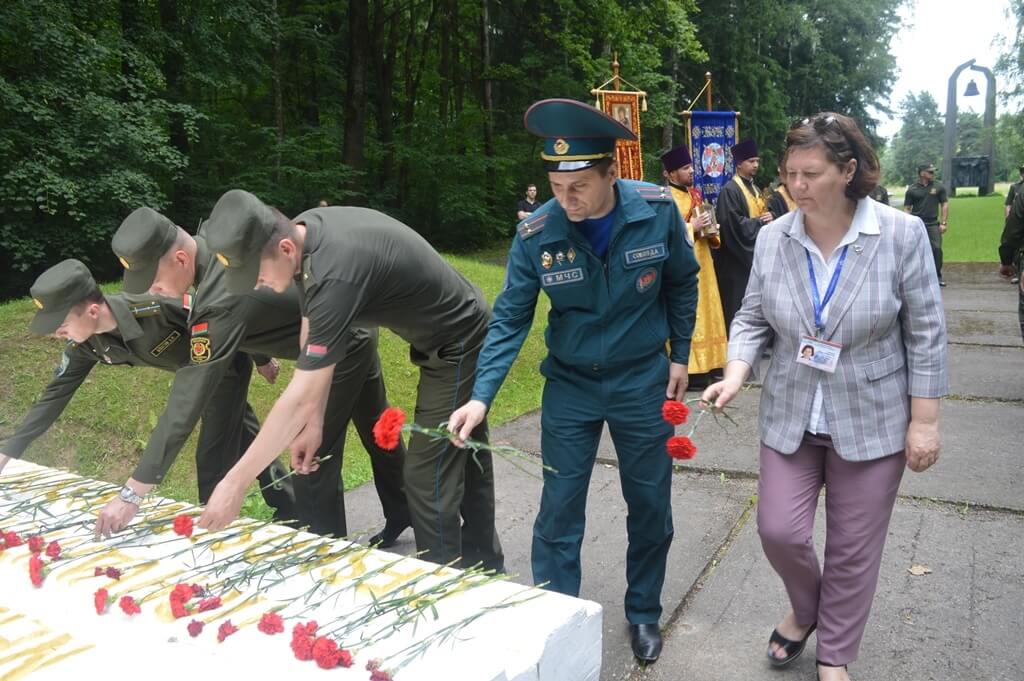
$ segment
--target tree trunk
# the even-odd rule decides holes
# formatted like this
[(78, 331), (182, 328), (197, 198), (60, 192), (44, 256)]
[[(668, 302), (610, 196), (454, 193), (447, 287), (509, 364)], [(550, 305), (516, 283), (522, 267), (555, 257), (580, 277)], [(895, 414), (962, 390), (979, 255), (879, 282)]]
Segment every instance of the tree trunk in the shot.
[(343, 163), (357, 170), (362, 170), (365, 166), (366, 104), (366, 84), (369, 38), (369, 10), (367, 0), (351, 0), (349, 6), (349, 50), (346, 99), (344, 106), (344, 130)]
[(489, 204), (492, 208), (495, 195), (496, 177), (493, 159), (495, 155), (494, 136), (492, 83), (490, 71), (491, 63), (490, 42), (489, 0), (482, 0), (481, 29), (482, 74), (484, 117), (484, 153), (488, 161), (486, 171), (486, 192)]
[(280, 172), (285, 131), (282, 88), (281, 83), (281, 18), (278, 12), (278, 5), (277, 0), (273, 0), (274, 25), (272, 78), (275, 118), (275, 123), (277, 131), (277, 144), (274, 167), (274, 183), (280, 183)]
[(394, 167), (394, 140), (393, 101), (394, 73), (397, 56), (400, 20), (396, 13), (392, 14), (385, 8), (383, 0), (375, 0), (374, 9), (374, 29), (372, 35), (376, 37), (382, 36), (385, 23), (387, 26), (386, 43), (382, 50), (373, 50), (379, 56), (375, 61), (376, 69), (377, 125), (379, 139), (384, 151), (379, 180), (379, 187), (384, 188), (391, 181)]
[[(406, 148), (411, 147), (418, 90), (426, 60), (426, 55), (434, 29), (434, 24), (438, 7), (438, 0), (430, 0), (430, 13), (423, 33), (419, 51), (416, 50), (416, 33), (415, 28), (418, 24), (415, 0), (409, 2), (409, 27), (406, 45), (405, 66), (405, 101), (402, 118)], [(399, 168), (399, 181), (398, 194), (400, 206), (408, 196), (409, 182), (409, 164), (407, 160), (403, 160)]]

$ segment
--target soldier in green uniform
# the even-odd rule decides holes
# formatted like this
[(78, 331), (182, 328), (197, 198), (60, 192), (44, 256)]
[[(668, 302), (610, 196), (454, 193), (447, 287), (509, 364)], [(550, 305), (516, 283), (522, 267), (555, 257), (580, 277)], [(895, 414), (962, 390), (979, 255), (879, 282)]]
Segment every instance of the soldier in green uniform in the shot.
[(947, 230), (949, 203), (945, 187), (934, 180), (936, 168), (931, 164), (918, 165), (918, 181), (907, 188), (904, 200), (904, 211), (919, 217), (924, 223), (928, 234), (940, 286), (946, 286), (941, 273), (943, 259), (942, 246), (942, 236)]
[(618, 179), (614, 156), (616, 139), (637, 139), (631, 131), (596, 109), (572, 100), (554, 99), (537, 102), (525, 114), (526, 129), (546, 139), (543, 155), (554, 197), (519, 224), (509, 255), (505, 289), (498, 297), (478, 368), (472, 399), (450, 416), (449, 425), (463, 439), (482, 421), (531, 327), (538, 295), (542, 289), (552, 303), (545, 335), (549, 353), (540, 368), (546, 379), (542, 407), (542, 456), (546, 466), (541, 502), (534, 527), (532, 557), (534, 582), (577, 597), (581, 579), (580, 551), (584, 532), (586, 495), (604, 422), (616, 446), (623, 495), (628, 506), (625, 610), (634, 656), (648, 664), (661, 654), (660, 598), (673, 531), (670, 502), (671, 463), (665, 447), (673, 428), (661, 418), (665, 398), (682, 399), (688, 383), (687, 366), (695, 315), (699, 269), (676, 203), (665, 187)]
[(1018, 304), (1018, 310), (1022, 339), (1024, 339), (1024, 277), (1020, 276), (1024, 268), (1024, 193), (1017, 192), (1009, 213), (1006, 218), (999, 248), (1000, 266), (1000, 275), (1012, 279), (1017, 278), (1019, 299)]
[[(320, 441), (324, 407), (332, 368), (347, 355), (346, 337), (352, 325), (389, 328), (410, 344), (410, 358), (420, 369), (415, 422), (435, 427), (471, 395), (476, 359), (486, 333), (489, 309), (481, 292), (457, 272), (417, 232), (378, 211), (351, 207), (320, 207), (302, 213), (292, 221), (248, 192), (233, 189), (220, 198), (208, 221), (208, 243), (227, 268), (228, 283), (235, 291), (250, 291), (257, 285), (283, 292), (296, 277), (303, 300), (304, 341), (294, 377), (273, 408), (257, 438), (244, 457), (218, 486), (198, 524), (216, 530), (237, 516), (245, 487), (260, 468), (286, 447), (301, 458), (300, 470), (305, 470)], [(483, 564), (488, 568), (503, 570), (503, 557), (494, 524), (494, 486), (491, 453), (484, 451), (475, 457), (447, 442), (412, 434), (405, 463), (405, 482), (417, 547), (425, 559), (444, 564), (460, 558), (463, 565)], [(486, 440), (486, 424), (481, 423), (474, 437)]]
[[(32, 442), (53, 424), (96, 364), (127, 366), (149, 366), (173, 372), (188, 363), (187, 312), (179, 301), (154, 297), (117, 294), (105, 296), (99, 289), (85, 265), (77, 260), (66, 260), (50, 268), (37, 279), (30, 290), (37, 312), (30, 325), (30, 332), (41, 335), (53, 335), (67, 341), (59, 364), (50, 383), (11, 436), (0, 444), (0, 471), (10, 458), (20, 458)], [(211, 449), (223, 437), (208, 427), (203, 427), (199, 439), (199, 449)], [(140, 490), (129, 486), (122, 488), (120, 499), (137, 507), (142, 500)]]
[[(276, 377), (276, 358), (297, 359), (301, 319), (296, 287), (289, 287), (282, 293), (251, 290), (240, 296), (229, 293), (225, 283), (225, 268), (208, 249), (203, 228), (195, 238), (163, 216), (148, 208), (139, 208), (127, 218), (115, 234), (111, 245), (124, 268), (125, 288), (130, 291), (150, 290), (167, 295), (184, 295), (190, 286), (195, 286), (189, 322), (190, 365), (177, 372), (166, 407), (136, 472), (148, 480), (161, 479), (207, 404), (218, 404), (217, 417), (230, 424), (245, 422), (248, 435), (241, 449), (227, 449), (223, 456), (197, 460), (203, 502), (253, 440), (260, 426), (245, 399), (252, 365), (245, 353), (251, 353), (261, 367), (272, 367), (268, 377)], [(372, 424), (387, 405), (374, 334), (357, 328), (346, 338), (351, 354), (334, 371), (323, 445), (317, 455), (326, 460), (318, 470), (295, 479), (296, 517), (316, 533), (343, 536), (347, 533), (343, 489), (340, 474), (347, 426), (351, 416), (369, 453), (386, 518), (385, 531), (370, 540), (392, 543), (410, 522), (402, 484), (402, 453), (390, 454), (372, 446)], [(244, 370), (230, 372), (241, 356)]]

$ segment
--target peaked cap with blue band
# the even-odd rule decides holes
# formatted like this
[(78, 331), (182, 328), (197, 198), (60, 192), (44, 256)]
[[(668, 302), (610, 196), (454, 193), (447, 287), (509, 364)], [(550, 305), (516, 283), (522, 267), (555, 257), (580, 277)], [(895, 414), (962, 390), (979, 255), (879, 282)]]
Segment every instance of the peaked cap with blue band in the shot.
[(524, 125), (528, 131), (545, 139), (542, 155), (547, 171), (568, 172), (586, 169), (606, 158), (614, 158), (616, 141), (620, 139), (637, 140), (636, 135), (628, 128), (604, 113), (589, 105), (575, 100), (558, 98), (542, 100), (531, 105), (524, 115)]

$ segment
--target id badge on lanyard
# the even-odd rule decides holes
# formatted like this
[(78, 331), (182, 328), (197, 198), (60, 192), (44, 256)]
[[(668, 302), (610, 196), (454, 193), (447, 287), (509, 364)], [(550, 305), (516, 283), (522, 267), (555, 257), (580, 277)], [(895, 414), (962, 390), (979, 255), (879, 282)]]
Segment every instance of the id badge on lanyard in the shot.
[(823, 318), (824, 309), (829, 303), (835, 292), (847, 254), (848, 245), (844, 247), (823, 299), (819, 293), (812, 258), (809, 251), (806, 252), (810, 283), (814, 308), (815, 336), (801, 335), (796, 362), (827, 373), (835, 373), (843, 345), (822, 339), (825, 326)]

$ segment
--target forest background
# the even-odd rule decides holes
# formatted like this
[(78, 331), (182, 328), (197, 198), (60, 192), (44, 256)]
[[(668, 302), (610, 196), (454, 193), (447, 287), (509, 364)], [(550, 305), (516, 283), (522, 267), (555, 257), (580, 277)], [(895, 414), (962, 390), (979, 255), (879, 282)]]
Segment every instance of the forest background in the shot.
[[(741, 134), (759, 139), (764, 159), (761, 182), (771, 181), (784, 133), (792, 121), (825, 109), (855, 116), (872, 135), (897, 73), (888, 45), (899, 29), (897, 0), (96, 0), (7, 0), (0, 4), (0, 299), (24, 295), (35, 275), (62, 258), (79, 257), (104, 281), (119, 275), (108, 238), (132, 209), (149, 204), (192, 232), (223, 190), (243, 186), (292, 215), (320, 202), (374, 207), (404, 220), (442, 250), (462, 251), (506, 242), (514, 226), (514, 206), (527, 182), (537, 182), (546, 199), (538, 142), (522, 128), (522, 114), (532, 101), (555, 96), (591, 101), (590, 89), (608, 79), (615, 54), (627, 80), (648, 92), (648, 110), (642, 117), (646, 179), (660, 182), (659, 153), (683, 141), (683, 112), (702, 88), (706, 70), (714, 74), (715, 108), (741, 111)], [(904, 126), (891, 141), (879, 139), (888, 184), (906, 185), (921, 157), (941, 164), (942, 117), (932, 96), (913, 92), (899, 107)], [(1016, 167), (1024, 155), (1024, 115), (1014, 112), (1000, 116), (996, 130), (997, 180), (1016, 179)], [(1010, 91), (1020, 84), (1022, 0), (1009, 1), (1019, 29), (998, 70)], [(981, 148), (980, 117), (967, 111), (960, 119), (960, 155)]]

